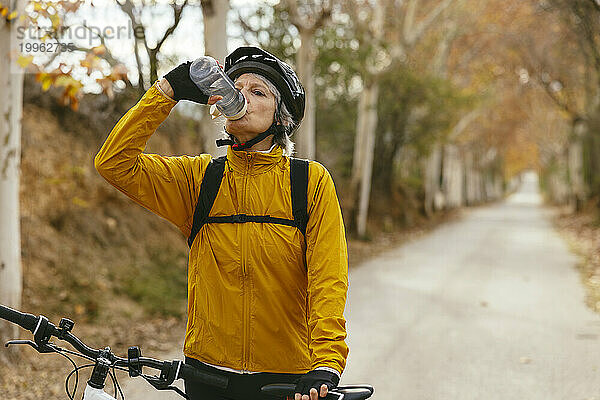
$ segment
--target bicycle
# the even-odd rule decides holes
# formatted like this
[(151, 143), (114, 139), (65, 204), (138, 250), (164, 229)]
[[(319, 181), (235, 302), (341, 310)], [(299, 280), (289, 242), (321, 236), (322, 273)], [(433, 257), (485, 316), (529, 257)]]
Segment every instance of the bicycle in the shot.
[[(130, 377), (141, 377), (158, 390), (172, 390), (188, 400), (187, 395), (172, 383), (179, 379), (203, 383), (223, 389), (227, 387), (228, 381), (226, 377), (198, 370), (179, 360), (160, 360), (142, 357), (140, 348), (136, 346), (129, 347), (127, 359), (114, 354), (108, 346), (103, 349), (93, 349), (85, 344), (71, 332), (75, 323), (65, 317), (60, 320), (58, 327), (42, 315), (36, 316), (13, 309), (0, 304), (0, 318), (18, 325), (22, 328), (31, 332), (34, 340), (9, 340), (4, 347), (12, 345), (28, 345), (40, 353), (57, 353), (67, 358), (74, 367), (65, 380), (65, 389), (68, 399), (74, 400), (79, 382), (79, 371), (85, 368), (94, 368), (83, 392), (83, 400), (109, 400), (126, 399), (118, 382), (115, 370), (126, 371)], [(365, 400), (373, 394), (374, 390), (371, 385), (352, 385), (348, 386), (340, 386), (330, 391), (325, 400)], [(295, 384), (271, 384), (260, 388), (263, 393), (274, 398), (294, 398)], [(68, 343), (73, 347), (75, 351), (59, 347), (50, 341), (53, 337)], [(103, 391), (108, 377), (113, 381), (114, 397)], [(94, 362), (78, 366), (69, 355), (80, 357)], [(160, 375), (148, 375), (143, 373), (144, 367), (160, 371)], [(75, 374), (75, 383), (73, 389), (69, 390), (69, 381)]]

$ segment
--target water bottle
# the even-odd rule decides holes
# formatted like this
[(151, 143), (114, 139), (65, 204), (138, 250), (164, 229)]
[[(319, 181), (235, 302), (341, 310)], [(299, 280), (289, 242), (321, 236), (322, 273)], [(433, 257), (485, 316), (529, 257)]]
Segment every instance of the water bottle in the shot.
[[(236, 89), (231, 79), (227, 76), (214, 58), (207, 56), (201, 56), (192, 62), (190, 69), (190, 78), (201, 91), (209, 96), (218, 95), (224, 97), (213, 106), (228, 119), (233, 120), (239, 119), (245, 115), (247, 106), (246, 100), (242, 93)], [(211, 113), (214, 117), (219, 114), (212, 108)]]

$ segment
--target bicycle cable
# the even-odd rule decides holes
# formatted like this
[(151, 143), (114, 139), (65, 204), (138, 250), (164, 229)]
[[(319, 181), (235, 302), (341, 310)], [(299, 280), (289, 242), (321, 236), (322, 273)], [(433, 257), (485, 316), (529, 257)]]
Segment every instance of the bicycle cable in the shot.
[[(74, 373), (78, 376), (78, 371), (84, 368), (93, 367), (96, 365), (94, 364), (84, 364), (86, 365), (78, 366), (72, 371), (67, 375), (65, 382), (65, 387), (68, 388), (68, 383), (71, 377)], [(78, 384), (78, 379), (77, 377), (72, 396), (67, 390), (67, 396), (68, 396), (70, 400), (75, 400), (75, 396)]]
[[(76, 371), (75, 383), (75, 387), (73, 393), (73, 397), (75, 396), (75, 392), (78, 384), (79, 379), (79, 375), (77, 371), (77, 366), (73, 359), (59, 350), (55, 349), (54, 349), (56, 353), (64, 357), (69, 360), (69, 361), (73, 366), (73, 367)], [(65, 390), (67, 394), (70, 398), (72, 398), (69, 394), (68, 384), (68, 380), (66, 380), (65, 383)]]
[[(122, 400), (125, 400), (124, 395), (121, 388), (119, 383), (118, 382), (115, 371), (115, 365), (113, 365), (112, 368), (112, 375), (111, 377), (113, 380), (115, 391), (115, 396), (113, 396), (117, 399), (118, 398), (117, 393), (120, 395)], [(117, 391), (118, 388), (118, 393)]]

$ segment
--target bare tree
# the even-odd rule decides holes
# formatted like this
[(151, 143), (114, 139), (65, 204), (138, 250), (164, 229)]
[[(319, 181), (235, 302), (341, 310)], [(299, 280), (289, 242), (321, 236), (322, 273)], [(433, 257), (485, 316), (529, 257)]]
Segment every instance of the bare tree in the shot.
[[(189, 0), (184, 0), (180, 3), (175, 1), (171, 2), (171, 6), (173, 14), (173, 21), (153, 47), (149, 45), (146, 35), (146, 28), (141, 21), (141, 14), (146, 6), (145, 2), (141, 2), (141, 6), (137, 6), (130, 0), (119, 0), (118, 3), (122, 10), (130, 19), (134, 32), (134, 51), (138, 72), (138, 90), (143, 93), (150, 85), (158, 79), (158, 56), (163, 45), (168, 38), (173, 34), (180, 22), (184, 10), (188, 5)], [(143, 48), (148, 59), (150, 71), (146, 80), (145, 77), (143, 63), (140, 53), (140, 48)]]
[[(227, 48), (228, 38), (226, 29), (227, 23), (227, 16), (229, 9), (229, 0), (202, 0), (202, 7), (204, 31), (204, 40), (205, 54), (213, 57), (221, 62), (223, 62), (227, 54)], [(216, 147), (216, 124), (211, 118), (207, 109), (204, 109), (201, 125), (203, 137), (204, 151), (215, 156), (219, 156), (225, 154), (225, 149)]]
[(291, 23), (295, 26), (299, 33), (301, 41), (296, 57), (296, 67), (299, 77), (305, 88), (306, 94), (306, 107), (304, 119), (296, 139), (296, 151), (299, 156), (311, 159), (315, 159), (316, 145), (315, 135), (316, 131), (315, 100), (315, 78), (314, 69), (317, 52), (314, 43), (314, 33), (331, 19), (332, 1), (328, 0), (316, 1), (285, 0)]
[[(409, 53), (424, 36), (442, 12), (451, 4), (453, 0), (445, 0), (439, 3), (422, 18), (417, 19), (417, 10), (421, 4), (420, 0), (396, 1), (387, 0), (371, 1), (357, 1), (347, 4), (347, 11), (356, 25), (361, 45), (372, 48), (373, 59), (366, 62), (363, 71), (363, 89), (360, 95), (352, 174), (352, 187), (357, 196), (355, 212), (356, 230), (359, 236), (364, 236), (366, 232), (372, 173), (373, 154), (377, 124), (377, 105), (379, 86), (378, 80), (394, 63), (407, 61)], [(387, 66), (381, 67), (382, 62)]]
[[(20, 144), (21, 128), (23, 83), (23, 71), (16, 66), (14, 57), (10, 57), (12, 52), (11, 45), (11, 37), (15, 37), (17, 26), (16, 19), (10, 22), (0, 18), (0, 77), (2, 89), (0, 93), (0, 221), (0, 303), (13, 307), (20, 307), (21, 302), (22, 284), (19, 209)], [(16, 335), (16, 326), (0, 321), (0, 342), (4, 343), (5, 339)], [(24, 11), (25, 0), (17, 0), (14, 11), (20, 14)]]

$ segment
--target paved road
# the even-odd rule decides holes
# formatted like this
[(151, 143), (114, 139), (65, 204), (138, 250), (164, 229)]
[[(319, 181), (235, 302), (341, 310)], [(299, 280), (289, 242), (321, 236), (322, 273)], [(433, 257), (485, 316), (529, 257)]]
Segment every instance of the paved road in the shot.
[(519, 192), (503, 203), (470, 211), (461, 221), (444, 226), (422, 239), (415, 241), (362, 265), (351, 273), (347, 318), (351, 351), (343, 382), (371, 382), (376, 388), (375, 399), (408, 399), (412, 400), (481, 399), (491, 400), (536, 399), (600, 399), (600, 317), (584, 307), (584, 293), (575, 266), (577, 260), (551, 226), (547, 211), (541, 207), (534, 177), (530, 176)]
[[(600, 317), (587, 310), (583, 302), (583, 289), (574, 266), (577, 260), (552, 228), (548, 218), (548, 211), (541, 207), (534, 180), (529, 179), (519, 192), (503, 203), (468, 211), (462, 220), (443, 226), (431, 234), (354, 268), (350, 276), (350, 288), (346, 314), (348, 322), (350, 355), (342, 383), (370, 382), (376, 387), (376, 400), (516, 399), (600, 400)], [(128, 386), (128, 400), (152, 400), (155, 393)], [(177, 399), (176, 394), (155, 399)], [(172, 358), (181, 357), (174, 351)]]

